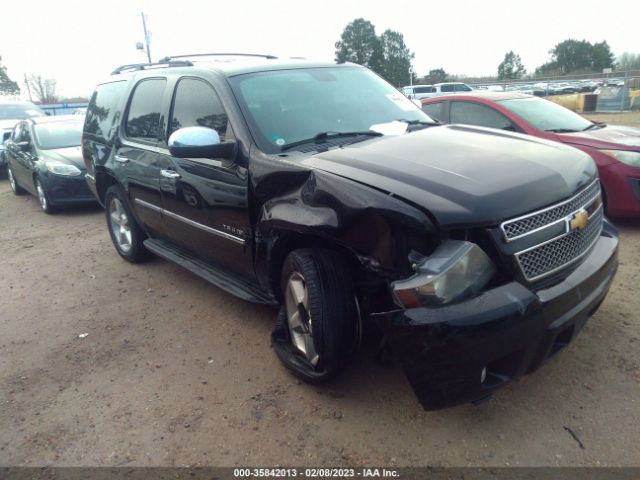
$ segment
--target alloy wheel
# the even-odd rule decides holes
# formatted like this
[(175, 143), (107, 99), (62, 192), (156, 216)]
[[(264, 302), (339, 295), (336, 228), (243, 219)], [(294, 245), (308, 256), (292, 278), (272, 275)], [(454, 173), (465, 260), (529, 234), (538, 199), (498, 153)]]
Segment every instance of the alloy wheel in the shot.
[(7, 170), (11, 189), (15, 193), (17, 190), (17, 185), (12, 171), (9, 167)]
[(122, 252), (127, 253), (132, 249), (132, 235), (130, 223), (128, 216), (121, 201), (117, 198), (113, 198), (110, 203), (109, 210), (110, 227), (117, 245)]
[(319, 360), (319, 355), (314, 344), (313, 333), (313, 324), (309, 304), (309, 293), (303, 276), (298, 272), (294, 272), (289, 278), (287, 285), (285, 296), (285, 305), (286, 309), (288, 326), (293, 346), (302, 353), (306, 359), (311, 365), (316, 366)]
[(36, 188), (38, 197), (42, 210), (47, 211), (48, 209), (48, 204), (45, 192), (40, 181), (38, 179), (36, 182)]

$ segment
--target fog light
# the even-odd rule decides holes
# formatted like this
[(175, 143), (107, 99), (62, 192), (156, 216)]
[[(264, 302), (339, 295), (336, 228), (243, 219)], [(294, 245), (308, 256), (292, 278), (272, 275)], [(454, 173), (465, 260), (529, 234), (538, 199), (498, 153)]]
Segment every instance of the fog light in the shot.
[(487, 374), (487, 370), (486, 367), (484, 367), (481, 372), (480, 378), (480, 382), (483, 383), (485, 382)]

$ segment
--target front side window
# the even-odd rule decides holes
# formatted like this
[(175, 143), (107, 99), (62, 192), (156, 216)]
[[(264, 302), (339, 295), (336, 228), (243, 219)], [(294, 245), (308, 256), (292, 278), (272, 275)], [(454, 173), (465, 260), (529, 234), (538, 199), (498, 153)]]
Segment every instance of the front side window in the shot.
[(581, 116), (566, 108), (548, 100), (535, 97), (527, 98), (512, 99), (497, 101), (503, 106), (523, 119), (537, 129), (549, 131), (581, 131), (594, 124)]
[(505, 129), (514, 130), (513, 125), (505, 116), (493, 109), (487, 106), (470, 102), (456, 101), (451, 103), (450, 114), (450, 123), (455, 123), (473, 125), (499, 129)]
[(125, 127), (126, 137), (154, 142), (161, 139), (162, 135), (161, 122), (160, 123), (163, 96), (166, 84), (166, 79), (151, 79), (142, 81), (135, 87), (129, 108)]
[(446, 85), (441, 85), (440, 90), (442, 92), (453, 92), (454, 90), (454, 85), (448, 84), (444, 84)]
[(454, 86), (454, 91), (459, 92), (465, 92), (472, 91), (472, 89), (468, 86), (465, 84), (457, 84), (455, 85)]
[(222, 141), (225, 137), (228, 121), (227, 115), (214, 89), (207, 83), (201, 80), (190, 78), (181, 79), (176, 88), (172, 113), (170, 133), (180, 128), (195, 126), (207, 127), (217, 131)]
[(44, 149), (53, 149), (73, 147), (80, 145), (82, 130), (82, 123), (78, 122), (69, 123), (65, 122), (56, 122), (54, 123), (47, 123), (36, 125), (34, 129), (35, 139), (39, 148)]
[(248, 120), (253, 134), (261, 149), (269, 153), (275, 153), (288, 144), (312, 138), (319, 133), (361, 132), (369, 130), (374, 126), (399, 120), (431, 122), (430, 118), (417, 106), (392, 86), (367, 69), (360, 67), (323, 67), (272, 71), (238, 75), (230, 78), (231, 85)]

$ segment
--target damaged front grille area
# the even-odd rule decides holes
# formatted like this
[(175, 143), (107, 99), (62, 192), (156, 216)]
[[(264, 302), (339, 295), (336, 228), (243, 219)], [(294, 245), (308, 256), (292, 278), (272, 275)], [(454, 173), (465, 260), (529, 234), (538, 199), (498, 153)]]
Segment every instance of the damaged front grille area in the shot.
[(517, 261), (524, 275), (528, 281), (534, 281), (551, 274), (563, 268), (576, 261), (587, 253), (597, 240), (602, 230), (603, 211), (601, 205), (589, 218), (587, 225), (584, 229), (572, 231), (558, 238), (553, 239), (543, 244), (516, 254)]
[(598, 179), (597, 179), (573, 197), (565, 201), (542, 210), (514, 219), (509, 220), (502, 223), (501, 227), (505, 239), (509, 242), (534, 232), (551, 224), (562, 220), (568, 215), (578, 210), (589, 203), (600, 195), (600, 187)]

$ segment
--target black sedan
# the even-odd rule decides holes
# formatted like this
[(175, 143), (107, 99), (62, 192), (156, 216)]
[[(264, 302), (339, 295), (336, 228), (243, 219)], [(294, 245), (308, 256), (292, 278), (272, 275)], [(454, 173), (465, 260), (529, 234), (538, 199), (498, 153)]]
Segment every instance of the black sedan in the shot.
[(95, 203), (95, 198), (88, 188), (84, 179), (85, 171), (80, 147), (83, 122), (83, 117), (75, 116), (60, 116), (56, 117), (40, 117), (23, 120), (16, 125), (9, 140), (5, 143), (6, 149), (5, 154), (8, 161), (8, 175), (12, 191), (17, 195), (28, 192), (38, 197), (42, 210), (47, 213), (54, 213), (59, 206), (83, 203)]

